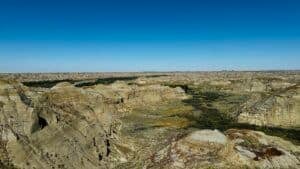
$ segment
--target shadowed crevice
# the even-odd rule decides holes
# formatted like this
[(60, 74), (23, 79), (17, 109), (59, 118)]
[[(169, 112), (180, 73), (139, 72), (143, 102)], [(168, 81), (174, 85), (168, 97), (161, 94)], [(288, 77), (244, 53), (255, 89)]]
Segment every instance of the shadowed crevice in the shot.
[(32, 125), (32, 129), (31, 132), (34, 133), (40, 130), (41, 130), (47, 126), (48, 126), (48, 123), (46, 119), (42, 117), (38, 116), (37, 120), (33, 126)]

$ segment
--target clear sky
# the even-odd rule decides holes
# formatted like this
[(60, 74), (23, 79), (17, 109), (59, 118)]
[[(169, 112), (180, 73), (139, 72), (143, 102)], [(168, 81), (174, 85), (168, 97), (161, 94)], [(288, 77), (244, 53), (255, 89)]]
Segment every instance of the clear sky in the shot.
[(300, 0), (175, 0), (80, 0), (0, 0), (0, 72), (43, 72), (96, 71), (143, 71), (226, 70), (259, 70), (282, 69), (300, 69)]

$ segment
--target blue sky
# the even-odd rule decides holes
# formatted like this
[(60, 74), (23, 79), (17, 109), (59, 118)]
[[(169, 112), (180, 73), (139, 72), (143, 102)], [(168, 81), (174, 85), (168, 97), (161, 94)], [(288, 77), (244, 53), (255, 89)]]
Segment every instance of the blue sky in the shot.
[(146, 71), (225, 70), (258, 70), (281, 69), (300, 69), (300, 1), (294, 0), (221, 0), (194, 1), (190, 0), (126, 0), (94, 1), (88, 0), (82, 1), (74, 0), (70, 1), (58, 0), (0, 0), (0, 72), (53, 72), (86, 71)]

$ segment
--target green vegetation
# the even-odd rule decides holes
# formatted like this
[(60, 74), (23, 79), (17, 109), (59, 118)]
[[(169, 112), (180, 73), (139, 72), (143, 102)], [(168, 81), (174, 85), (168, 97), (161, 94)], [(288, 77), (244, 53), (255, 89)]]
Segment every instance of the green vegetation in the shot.
[[(30, 87), (35, 87), (50, 88), (54, 86), (59, 83), (64, 82), (68, 82), (72, 84), (75, 84), (76, 87), (80, 87), (89, 86), (100, 84), (104, 84), (106, 85), (114, 83), (116, 81), (131, 81), (136, 79), (140, 77), (138, 76), (126, 76), (122, 77), (113, 77), (101, 78), (93, 80), (94, 79), (88, 80), (74, 80), (70, 79), (58, 80), (53, 80), (35, 81), (23, 82), (24, 85)], [(148, 75), (150, 76), (145, 76), (146, 78), (150, 78), (164, 76), (168, 76), (166, 75)]]
[(190, 99), (184, 100), (184, 104), (190, 105), (194, 107), (193, 113), (185, 114), (187, 118), (191, 121), (191, 127), (202, 129), (217, 129), (221, 131), (225, 131), (231, 128), (242, 129), (248, 129), (252, 130), (261, 131), (267, 134), (284, 138), (291, 141), (295, 144), (300, 144), (300, 130), (294, 129), (287, 129), (276, 127), (259, 126), (243, 123), (237, 123), (237, 113), (239, 109), (241, 104), (247, 101), (248, 97), (247, 95), (225, 92), (217, 90), (212, 87), (208, 86), (199, 86), (177, 85), (167, 85), (173, 87), (182, 87), (186, 92), (188, 94), (192, 96)]
[(132, 76), (128, 77), (117, 77), (101, 78), (94, 80), (89, 81), (77, 80), (66, 79), (62, 80), (55, 80), (37, 81), (23, 82), (24, 85), (30, 87), (35, 87), (50, 88), (54, 86), (59, 83), (64, 82), (68, 82), (72, 84), (75, 84), (76, 87), (90, 86), (100, 84), (109, 84), (113, 83), (118, 80), (126, 81), (130, 80), (134, 80), (138, 78), (137, 76)]
[(99, 84), (104, 84), (106, 85), (114, 83), (116, 81), (125, 81), (134, 80), (138, 78), (137, 76), (134, 76), (130, 77), (117, 77), (103, 78), (95, 80), (96, 81), (83, 82), (75, 85), (76, 87), (91, 86)]
[(23, 85), (30, 87), (37, 87), (46, 88), (50, 88), (54, 86), (59, 83), (63, 82), (67, 82), (72, 83), (72, 84), (76, 82), (75, 80), (66, 79), (64, 80), (49, 80), (39, 81), (35, 81), (23, 82)]

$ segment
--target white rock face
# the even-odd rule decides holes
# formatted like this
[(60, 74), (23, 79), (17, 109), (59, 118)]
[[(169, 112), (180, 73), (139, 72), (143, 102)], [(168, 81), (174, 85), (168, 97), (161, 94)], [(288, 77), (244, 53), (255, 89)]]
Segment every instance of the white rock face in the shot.
[(230, 129), (224, 134), (216, 130), (203, 130), (195, 131), (180, 140), (173, 142), (167, 147), (158, 152), (156, 157), (154, 159), (154, 164), (160, 164), (164, 161), (168, 161), (165, 165), (159, 167), (177, 169), (186, 168), (205, 168), (209, 167), (220, 168), (227, 168), (230, 166), (233, 168), (241, 168), (246, 167), (251, 169), (258, 168), (269, 168), (288, 169), (293, 168), (295, 169), (300, 167), (299, 155), (300, 147), (295, 145), (280, 138), (269, 136), (263, 133), (249, 130), (240, 130)]
[(225, 145), (227, 143), (227, 139), (225, 135), (224, 134), (217, 130), (201, 130), (199, 131), (193, 132), (193, 133), (189, 135), (186, 139), (190, 141), (191, 142), (197, 143), (202, 142), (214, 143), (221, 144)]

